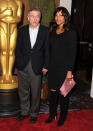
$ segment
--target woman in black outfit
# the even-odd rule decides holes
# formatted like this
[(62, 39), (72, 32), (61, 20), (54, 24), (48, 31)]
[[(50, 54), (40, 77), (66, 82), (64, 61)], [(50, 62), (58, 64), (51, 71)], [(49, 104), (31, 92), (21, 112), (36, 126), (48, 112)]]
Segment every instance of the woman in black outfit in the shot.
[(70, 22), (70, 15), (67, 9), (63, 7), (59, 7), (55, 10), (54, 15), (54, 20), (55, 26), (54, 24), (52, 29), (53, 29), (51, 33), (50, 50), (50, 60), (49, 64), (48, 79), (48, 84), (50, 92), (50, 106), (49, 104), (50, 113), (49, 117), (46, 121), (46, 123), (51, 123), (53, 119), (54, 119), (57, 114), (57, 110), (58, 100), (60, 103), (60, 116), (58, 121), (57, 124), (59, 126), (63, 125), (64, 121), (65, 120), (68, 108), (68, 104), (69, 98), (68, 96), (65, 97), (61, 95), (59, 90), (65, 79), (69, 79), (68, 80), (72, 78), (72, 72), (75, 60), (76, 52), (76, 42), (77, 44), (76, 32), (73, 30), (72, 30)]

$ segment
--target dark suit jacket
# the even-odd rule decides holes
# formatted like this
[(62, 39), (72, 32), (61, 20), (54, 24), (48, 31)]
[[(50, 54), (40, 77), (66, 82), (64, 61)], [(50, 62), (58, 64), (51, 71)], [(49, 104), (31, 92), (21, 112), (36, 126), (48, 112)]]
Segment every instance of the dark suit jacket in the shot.
[(48, 68), (49, 54), (49, 29), (46, 27), (42, 25), (40, 25), (37, 37), (36, 42), (33, 48), (31, 48), (30, 38), (29, 31), (29, 25), (26, 25), (19, 29), (16, 45), (15, 54), (15, 65), (18, 70), (21, 70), (25, 68), (29, 61), (30, 60), (31, 60), (33, 71), (37, 74), (41, 74), (42, 68)]

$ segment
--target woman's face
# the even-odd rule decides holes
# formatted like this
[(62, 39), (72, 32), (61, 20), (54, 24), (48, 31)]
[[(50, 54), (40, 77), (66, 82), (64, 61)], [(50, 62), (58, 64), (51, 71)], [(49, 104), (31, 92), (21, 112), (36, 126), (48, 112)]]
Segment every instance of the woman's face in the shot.
[(60, 11), (56, 13), (55, 17), (55, 21), (57, 25), (63, 25), (65, 23), (65, 19), (63, 15), (62, 16), (62, 11)]

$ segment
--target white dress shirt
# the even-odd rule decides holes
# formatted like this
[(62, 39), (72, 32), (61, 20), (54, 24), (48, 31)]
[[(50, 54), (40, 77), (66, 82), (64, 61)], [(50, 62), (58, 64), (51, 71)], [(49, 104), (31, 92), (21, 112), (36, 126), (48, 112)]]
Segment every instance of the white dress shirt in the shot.
[(29, 26), (29, 32), (30, 38), (31, 46), (33, 49), (33, 45), (34, 46), (36, 41), (39, 28), (40, 24), (39, 23), (37, 27), (33, 29)]

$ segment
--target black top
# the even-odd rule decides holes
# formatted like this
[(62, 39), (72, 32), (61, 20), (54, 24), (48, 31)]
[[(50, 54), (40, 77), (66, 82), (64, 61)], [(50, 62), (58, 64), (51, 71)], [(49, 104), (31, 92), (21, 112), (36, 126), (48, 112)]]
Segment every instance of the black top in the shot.
[(76, 32), (71, 30), (69, 31), (67, 31), (60, 34), (56, 34), (56, 31), (53, 31), (51, 34), (50, 52), (50, 56), (49, 69), (49, 88), (55, 89), (59, 89), (60, 88), (62, 83), (63, 83), (66, 76), (67, 71), (72, 71), (74, 66), (76, 53), (76, 45), (77, 43)]

